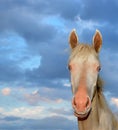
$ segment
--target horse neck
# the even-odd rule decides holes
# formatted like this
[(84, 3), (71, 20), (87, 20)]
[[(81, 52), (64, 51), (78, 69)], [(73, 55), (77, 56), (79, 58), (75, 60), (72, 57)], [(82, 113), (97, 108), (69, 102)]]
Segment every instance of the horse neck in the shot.
[[(103, 93), (101, 92), (96, 91), (95, 95), (92, 101), (92, 109), (88, 117), (86, 117), (88, 118), (84, 120), (80, 120), (78, 119), (79, 130), (117, 130), (118, 128), (118, 125), (112, 113), (108, 107), (108, 106), (105, 100)], [(113, 128), (116, 127), (117, 127), (117, 128)]]

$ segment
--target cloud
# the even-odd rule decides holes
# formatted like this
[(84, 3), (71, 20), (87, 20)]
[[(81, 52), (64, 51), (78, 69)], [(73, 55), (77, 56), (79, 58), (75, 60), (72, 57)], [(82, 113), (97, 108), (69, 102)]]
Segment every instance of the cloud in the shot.
[[(6, 100), (10, 102), (6, 104), (1, 104), (0, 113), (5, 116), (13, 116), (21, 118), (34, 119), (40, 119), (53, 116), (58, 116), (65, 117), (65, 118), (73, 120), (74, 117), (71, 105), (71, 91), (67, 88), (65, 86), (65, 91), (64, 89), (50, 88), (46, 87), (38, 88), (28, 88), (30, 89), (19, 87), (19, 89), (17, 88), (12, 88), (12, 92), (8, 97), (7, 99), (3, 97), (2, 96), (3, 103), (7, 101)], [(12, 106), (11, 104), (9, 108), (8, 105), (11, 101), (12, 102)]]
[[(36, 106), (34, 105), (37, 105), (41, 103), (39, 102), (51, 103), (55, 103), (59, 104), (63, 102), (64, 100), (60, 98), (54, 99), (56, 100), (52, 99), (54, 100), (51, 99), (52, 97), (47, 96), (49, 97), (41, 96), (39, 92), (40, 91), (36, 91), (30, 94), (28, 94), (28, 93), (24, 95), (24, 102), (25, 100), (28, 104)], [(55, 96), (55, 98), (56, 98), (56, 97)]]
[[(116, 97), (117, 95), (117, 88), (116, 90), (118, 82), (117, 78), (117, 74), (118, 68), (116, 65), (117, 65), (117, 60), (116, 60), (118, 57), (118, 53), (116, 52), (112, 52), (111, 54), (111, 52), (108, 48), (106, 51), (104, 48), (100, 55), (101, 61), (101, 65), (102, 69), (101, 74), (104, 81), (105, 89), (106, 90), (110, 91), (111, 93), (115, 94)], [(112, 63), (111, 61), (112, 58)]]
[(41, 118), (45, 116), (43, 112), (45, 111), (45, 108), (41, 106), (38, 106), (30, 108), (26, 107), (18, 107), (14, 108), (11, 110), (7, 111), (4, 109), (3, 108), (4, 112), (3, 110), (2, 113), (4, 116), (16, 116), (17, 117), (31, 119), (29, 118), (34, 119)]
[(115, 106), (116, 104), (117, 109), (118, 107), (118, 98), (113, 97), (112, 96), (111, 101)]
[(0, 119), (0, 129), (10, 130), (10, 129), (14, 130), (18, 129), (16, 130), (20, 129), (25, 130), (41, 130), (43, 129), (48, 130), (50, 128), (51, 130), (60, 129), (67, 130), (65, 129), (72, 130), (76, 130), (77, 128), (77, 124), (75, 122), (77, 121), (70, 120), (66, 118), (58, 116), (46, 117), (48, 118), (40, 119), (25, 119), (12, 116), (7, 116), (5, 117)]
[[(18, 101), (20, 96), (21, 97), (23, 98), (20, 100), (27, 104), (31, 106), (38, 106), (40, 105), (45, 107), (49, 106), (49, 107), (53, 106), (51, 107), (56, 107), (56, 109), (61, 107), (66, 104), (66, 106), (69, 108), (67, 109), (71, 108), (71, 99), (72, 97), (71, 90), (65, 87), (65, 89), (61, 89), (46, 87), (42, 87), (38, 88), (32, 92), (29, 93), (28, 91), (23, 92), (23, 93), (18, 96), (18, 94), (16, 97)], [(46, 105), (46, 106), (44, 105), (45, 103)]]
[(99, 2), (97, 1), (92, 2), (89, 0), (84, 0), (83, 3), (83, 7), (81, 12), (81, 16), (85, 19), (90, 19), (101, 22), (101, 23), (105, 21), (113, 23), (116, 23), (117, 21), (117, 19), (115, 13), (117, 9), (118, 5), (117, 1), (115, 1), (115, 0), (111, 2), (110, 0), (106, 0), (108, 1), (104, 0), (104, 1), (100, 0)]
[(67, 108), (65, 108), (64, 109), (63, 104), (58, 105), (57, 103), (50, 103), (50, 105), (52, 105), (53, 106), (49, 106), (49, 104), (45, 105), (40, 106), (40, 105), (29, 107), (30, 106), (15, 107), (11, 109), (10, 108), (8, 112), (6, 109), (2, 108), (1, 108), (0, 112), (2, 116), (1, 115), (1, 119), (3, 117), (13, 117), (11, 116), (25, 119), (42, 119), (54, 116), (58, 116), (63, 117), (67, 119), (74, 120), (75, 118), (73, 114), (73, 112), (71, 108), (70, 107), (67, 102), (64, 102), (65, 105), (66, 103)]
[(106, 100), (109, 106), (113, 113), (117, 113), (118, 109), (117, 102), (118, 104), (117, 99), (118, 99), (117, 96), (113, 95), (115, 94), (109, 91), (105, 91), (104, 94), (106, 98)]
[[(31, 11), (33, 7), (34, 8), (38, 9), (37, 5), (44, 5), (48, 6), (47, 10), (50, 12), (49, 10), (53, 10), (49, 5), (54, 2), (55, 4), (55, 7), (61, 5), (61, 2), (58, 1), (59, 5), (53, 1), (49, 2), (38, 1), (37, 4), (35, 4), (30, 1), (25, 2), (21, 1), (20, 3), (13, 0), (11, 2), (7, 2), (10, 4), (10, 7), (2, 1), (3, 7), (3, 9), (7, 9), (1, 13), (2, 20), (0, 24), (1, 28), (1, 33), (4, 37), (4, 42), (5, 41), (10, 37), (12, 37), (13, 41), (9, 40), (9, 46), (13, 45), (13, 48), (8, 48), (7, 52), (9, 51), (10, 56), (8, 56), (5, 52), (6, 47), (7, 46), (3, 45), (5, 47), (0, 50), (6, 55), (6, 59), (2, 59), (7, 63), (6, 65), (1, 65), (1, 72), (3, 72), (1, 79), (4, 83), (6, 79), (12, 82), (29, 82), (40, 84), (40, 82), (45, 83), (45, 77), (48, 83), (50, 77), (51, 78), (65, 78), (67, 77), (67, 73), (65, 68), (66, 64), (66, 57), (65, 59), (66, 54), (62, 53), (65, 48), (65, 46), (63, 50), (62, 47), (66, 45), (67, 44), (63, 45), (63, 42), (66, 42), (65, 38), (64, 38), (66, 34), (60, 35), (62, 32), (59, 33), (56, 27), (49, 24), (43, 22), (43, 16), (45, 19), (46, 15), (45, 12), (42, 12), (46, 9), (43, 8), (36, 11)], [(26, 67), (26, 64), (36, 61), (32, 61), (30, 60), (35, 58), (38, 57), (42, 57), (41, 60), (41, 64), (35, 68), (31, 70), (29, 70), (31, 69)], [(20, 45), (23, 43), (25, 44), (18, 48), (17, 53), (12, 49), (18, 47), (15, 45)], [(58, 62), (60, 62), (60, 68), (59, 66), (57, 70)], [(9, 36), (7, 35), (11, 33), (15, 35)], [(18, 43), (16, 42), (22, 39), (22, 41)], [(60, 41), (60, 45), (59, 45), (57, 41)], [(18, 58), (14, 58), (19, 55), (20, 55)], [(12, 44), (12, 42), (16, 43), (18, 44)], [(60, 73), (64, 71), (63, 75)], [(1, 37), (1, 42), (3, 38), (3, 37)], [(18, 36), (18, 39), (14, 39)], [(10, 21), (8, 22), (3, 22), (5, 21)], [(12, 59), (9, 57), (12, 56)], [(40, 14), (38, 11), (40, 10)], [(48, 14), (49, 16), (52, 14)], [(58, 56), (58, 60), (57, 62), (57, 58)], [(7, 65), (8, 64), (9, 64), (8, 68)], [(19, 11), (22, 10), (23, 8), (23, 11)], [(62, 57), (59, 56), (62, 55)], [(55, 14), (57, 13), (56, 11)], [(15, 16), (20, 16), (18, 17)], [(47, 66), (48, 63), (48, 68)], [(12, 74), (11, 72), (12, 69)]]
[(69, 83), (64, 83), (64, 86), (67, 87), (71, 87), (71, 84)]
[(7, 87), (8, 88), (3, 88), (1, 91), (4, 96), (6, 96), (10, 95), (11, 91), (11, 89)]
[(43, 120), (42, 121), (42, 125), (44, 122), (48, 122), (47, 127), (44, 127), (43, 125), (43, 129), (47, 128), (51, 128), (52, 130), (55, 129), (66, 129), (64, 130), (68, 129), (72, 130), (77, 129), (77, 125), (71, 120), (67, 120), (66, 118), (58, 117), (59, 116), (55, 116), (51, 118), (47, 118)]

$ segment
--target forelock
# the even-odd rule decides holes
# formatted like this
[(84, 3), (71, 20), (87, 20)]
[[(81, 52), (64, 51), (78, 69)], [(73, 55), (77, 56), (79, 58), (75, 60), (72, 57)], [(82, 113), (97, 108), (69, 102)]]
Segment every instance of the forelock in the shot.
[(80, 57), (84, 60), (88, 60), (87, 59), (89, 55), (94, 55), (98, 60), (98, 55), (94, 49), (93, 46), (92, 46), (88, 44), (78, 44), (71, 52), (71, 54), (69, 60), (69, 61), (77, 57), (77, 58), (81, 58)]

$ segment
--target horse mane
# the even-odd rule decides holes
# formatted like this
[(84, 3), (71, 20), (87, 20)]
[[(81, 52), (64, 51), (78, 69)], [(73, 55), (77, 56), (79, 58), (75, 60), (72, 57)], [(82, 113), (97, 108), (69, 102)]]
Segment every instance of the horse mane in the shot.
[(103, 90), (104, 86), (103, 88), (104, 82), (100, 76), (98, 75), (97, 83), (96, 84), (98, 94), (99, 93), (103, 92)]
[[(101, 118), (100, 117), (99, 121), (101, 125), (100, 129), (103, 129), (104, 127), (105, 130), (109, 128), (109, 130), (112, 130), (110, 129), (116, 130), (118, 128), (118, 124), (116, 116), (114, 116), (114, 115), (111, 110), (110, 111), (109, 105), (108, 105), (103, 93), (103, 90), (104, 86), (103, 88), (104, 83), (102, 79), (101, 79), (99, 75), (98, 76), (98, 77), (96, 85), (96, 91), (95, 96), (96, 94), (95, 98), (97, 95), (98, 100), (98, 104), (101, 105), (97, 107), (99, 107), (99, 112), (100, 112), (99, 114)], [(94, 106), (93, 104), (93, 108), (94, 110)], [(113, 129), (113, 125), (115, 128)]]

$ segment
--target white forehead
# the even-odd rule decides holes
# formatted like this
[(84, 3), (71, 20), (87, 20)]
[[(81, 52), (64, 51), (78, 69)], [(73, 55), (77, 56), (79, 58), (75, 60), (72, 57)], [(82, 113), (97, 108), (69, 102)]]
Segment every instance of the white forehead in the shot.
[(82, 63), (91, 64), (99, 64), (99, 60), (97, 56), (90, 54), (89, 54), (86, 56), (78, 55), (74, 57), (72, 57), (74, 58), (70, 60), (70, 64), (84, 64)]

